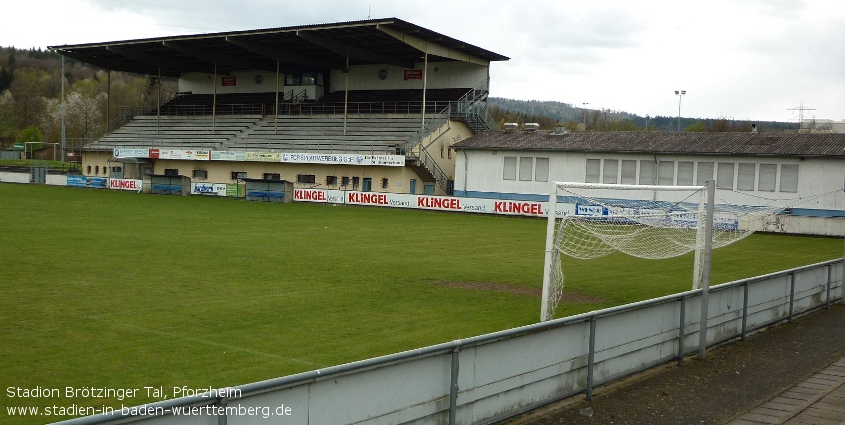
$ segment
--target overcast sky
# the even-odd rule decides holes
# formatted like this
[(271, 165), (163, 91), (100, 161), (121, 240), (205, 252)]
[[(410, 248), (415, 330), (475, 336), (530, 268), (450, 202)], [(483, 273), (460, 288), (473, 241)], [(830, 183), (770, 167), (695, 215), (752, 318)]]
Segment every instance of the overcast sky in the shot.
[(0, 45), (24, 48), (223, 31), (243, 30), (395, 17), (512, 58), (491, 64), (491, 96), (558, 101), (595, 109), (607, 108), (639, 114), (677, 116), (679, 99), (674, 90), (686, 90), (680, 109), (684, 117), (798, 121), (798, 107), (803, 105), (805, 118), (845, 120), (845, 2), (837, 0), (711, 0), (701, 1), (655, 0), (547, 1), (451, 0), (307, 0), (181, 0), (31, 0), (7, 2), (0, 31)]

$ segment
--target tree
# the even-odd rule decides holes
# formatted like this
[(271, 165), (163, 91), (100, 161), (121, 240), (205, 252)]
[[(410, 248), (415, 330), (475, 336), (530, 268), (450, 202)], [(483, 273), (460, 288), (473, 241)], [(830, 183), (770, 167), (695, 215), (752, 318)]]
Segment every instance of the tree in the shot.
[(16, 143), (41, 143), (43, 140), (43, 136), (41, 130), (36, 126), (29, 126), (19, 132), (16, 138)]
[(704, 123), (705, 122), (699, 121), (696, 122), (688, 126), (683, 130), (686, 132), (707, 132), (707, 128)]
[(15, 71), (15, 78), (10, 88), (10, 90), (15, 100), (13, 110), (14, 121), (18, 128), (24, 128), (38, 123), (40, 116), (44, 109), (45, 101), (41, 93), (43, 85), (42, 74), (40, 71), (28, 69), (19, 69)]
[(11, 71), (10, 71), (8, 67), (3, 67), (5, 68), (0, 68), (0, 93), (1, 93), (10, 88), (13, 81), (13, 75)]

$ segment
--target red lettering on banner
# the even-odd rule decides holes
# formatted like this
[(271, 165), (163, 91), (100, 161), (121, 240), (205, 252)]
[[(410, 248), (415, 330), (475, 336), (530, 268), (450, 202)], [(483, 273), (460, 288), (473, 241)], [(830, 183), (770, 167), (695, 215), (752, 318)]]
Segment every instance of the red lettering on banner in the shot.
[(542, 215), (542, 209), (541, 204), (537, 203), (523, 202), (516, 202), (511, 201), (507, 202), (494, 202), (494, 212), (501, 213), (521, 214), (532, 215)]
[(421, 69), (407, 69), (409, 70), (404, 70), (404, 79), (405, 81), (414, 80), (423, 80), (423, 70)]
[(427, 197), (422, 196), (417, 198), (417, 207), (439, 209), (456, 210), (462, 210), (460, 199), (456, 198)]
[(160, 156), (160, 150), (158, 149), (150, 149), (149, 152), (149, 158), (156, 159), (158, 159)]
[(388, 205), (387, 195), (383, 194), (361, 193), (352, 192), (348, 194), (348, 202), (355, 203), (365, 204), (384, 205)]
[(117, 189), (136, 190), (138, 189), (136, 180), (111, 179), (110, 180), (110, 188)]
[(294, 190), (294, 199), (298, 200), (309, 201), (319, 201), (323, 202), (327, 201), (327, 195), (325, 191), (317, 190)]

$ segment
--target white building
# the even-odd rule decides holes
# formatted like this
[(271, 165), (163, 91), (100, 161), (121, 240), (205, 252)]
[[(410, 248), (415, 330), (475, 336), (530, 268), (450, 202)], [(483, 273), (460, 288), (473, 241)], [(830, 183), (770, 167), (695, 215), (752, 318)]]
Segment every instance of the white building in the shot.
[[(457, 144), (455, 196), (538, 201), (548, 200), (551, 181), (636, 184), (681, 185), (703, 185), (705, 181), (715, 179), (720, 198), (748, 205), (748, 199), (757, 199), (760, 205), (772, 204), (785, 208), (785, 217), (845, 217), (845, 134), (717, 133), (602, 132), (501, 131), (491, 129)], [(845, 220), (828, 220), (840, 229), (800, 233), (845, 234)], [(778, 223), (779, 231), (790, 231)]]

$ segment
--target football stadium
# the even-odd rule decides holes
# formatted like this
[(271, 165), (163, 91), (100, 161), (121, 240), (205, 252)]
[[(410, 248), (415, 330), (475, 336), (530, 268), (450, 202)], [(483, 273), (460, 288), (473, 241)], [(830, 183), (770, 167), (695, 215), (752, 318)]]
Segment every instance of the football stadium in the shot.
[[(765, 205), (753, 182), (753, 205), (739, 205), (731, 168), (731, 188), (714, 189), (712, 169), (706, 186), (642, 178), (647, 161), (619, 152), (621, 181), (605, 181), (617, 158), (582, 158), (578, 147), (564, 174), (539, 158), (555, 148), (544, 142), (513, 142), (535, 132), (500, 130), (487, 113), (491, 65), (508, 57), (395, 18), (50, 47), (60, 55), (105, 69), (179, 80), (175, 91), (159, 90), (153, 107), (125, 107), (124, 124), (101, 137), (70, 148), (81, 155), (81, 173), (66, 175), (0, 173), (0, 182), (47, 184), (0, 184), (0, 214), (14, 218), (0, 245), (7, 283), (0, 291), (5, 422), (17, 424), (454, 424), (491, 424), (571, 396), (591, 398), (595, 388), (658, 366), (706, 356), (707, 350), (843, 300), (843, 261), (841, 187), (825, 187), (823, 230), (798, 235), (773, 234), (793, 194), (811, 186), (798, 175), (798, 151), (785, 153), (773, 169), (755, 165), (752, 175), (779, 188), (779, 204)], [(636, 184), (624, 184), (626, 162), (636, 160)], [(845, 138), (814, 139), (823, 147), (845, 145)], [(558, 176), (574, 176), (578, 184), (554, 183)], [(673, 176), (685, 166), (672, 161)], [(655, 171), (669, 166), (655, 158)], [(501, 132), (504, 141), (488, 140)]]

